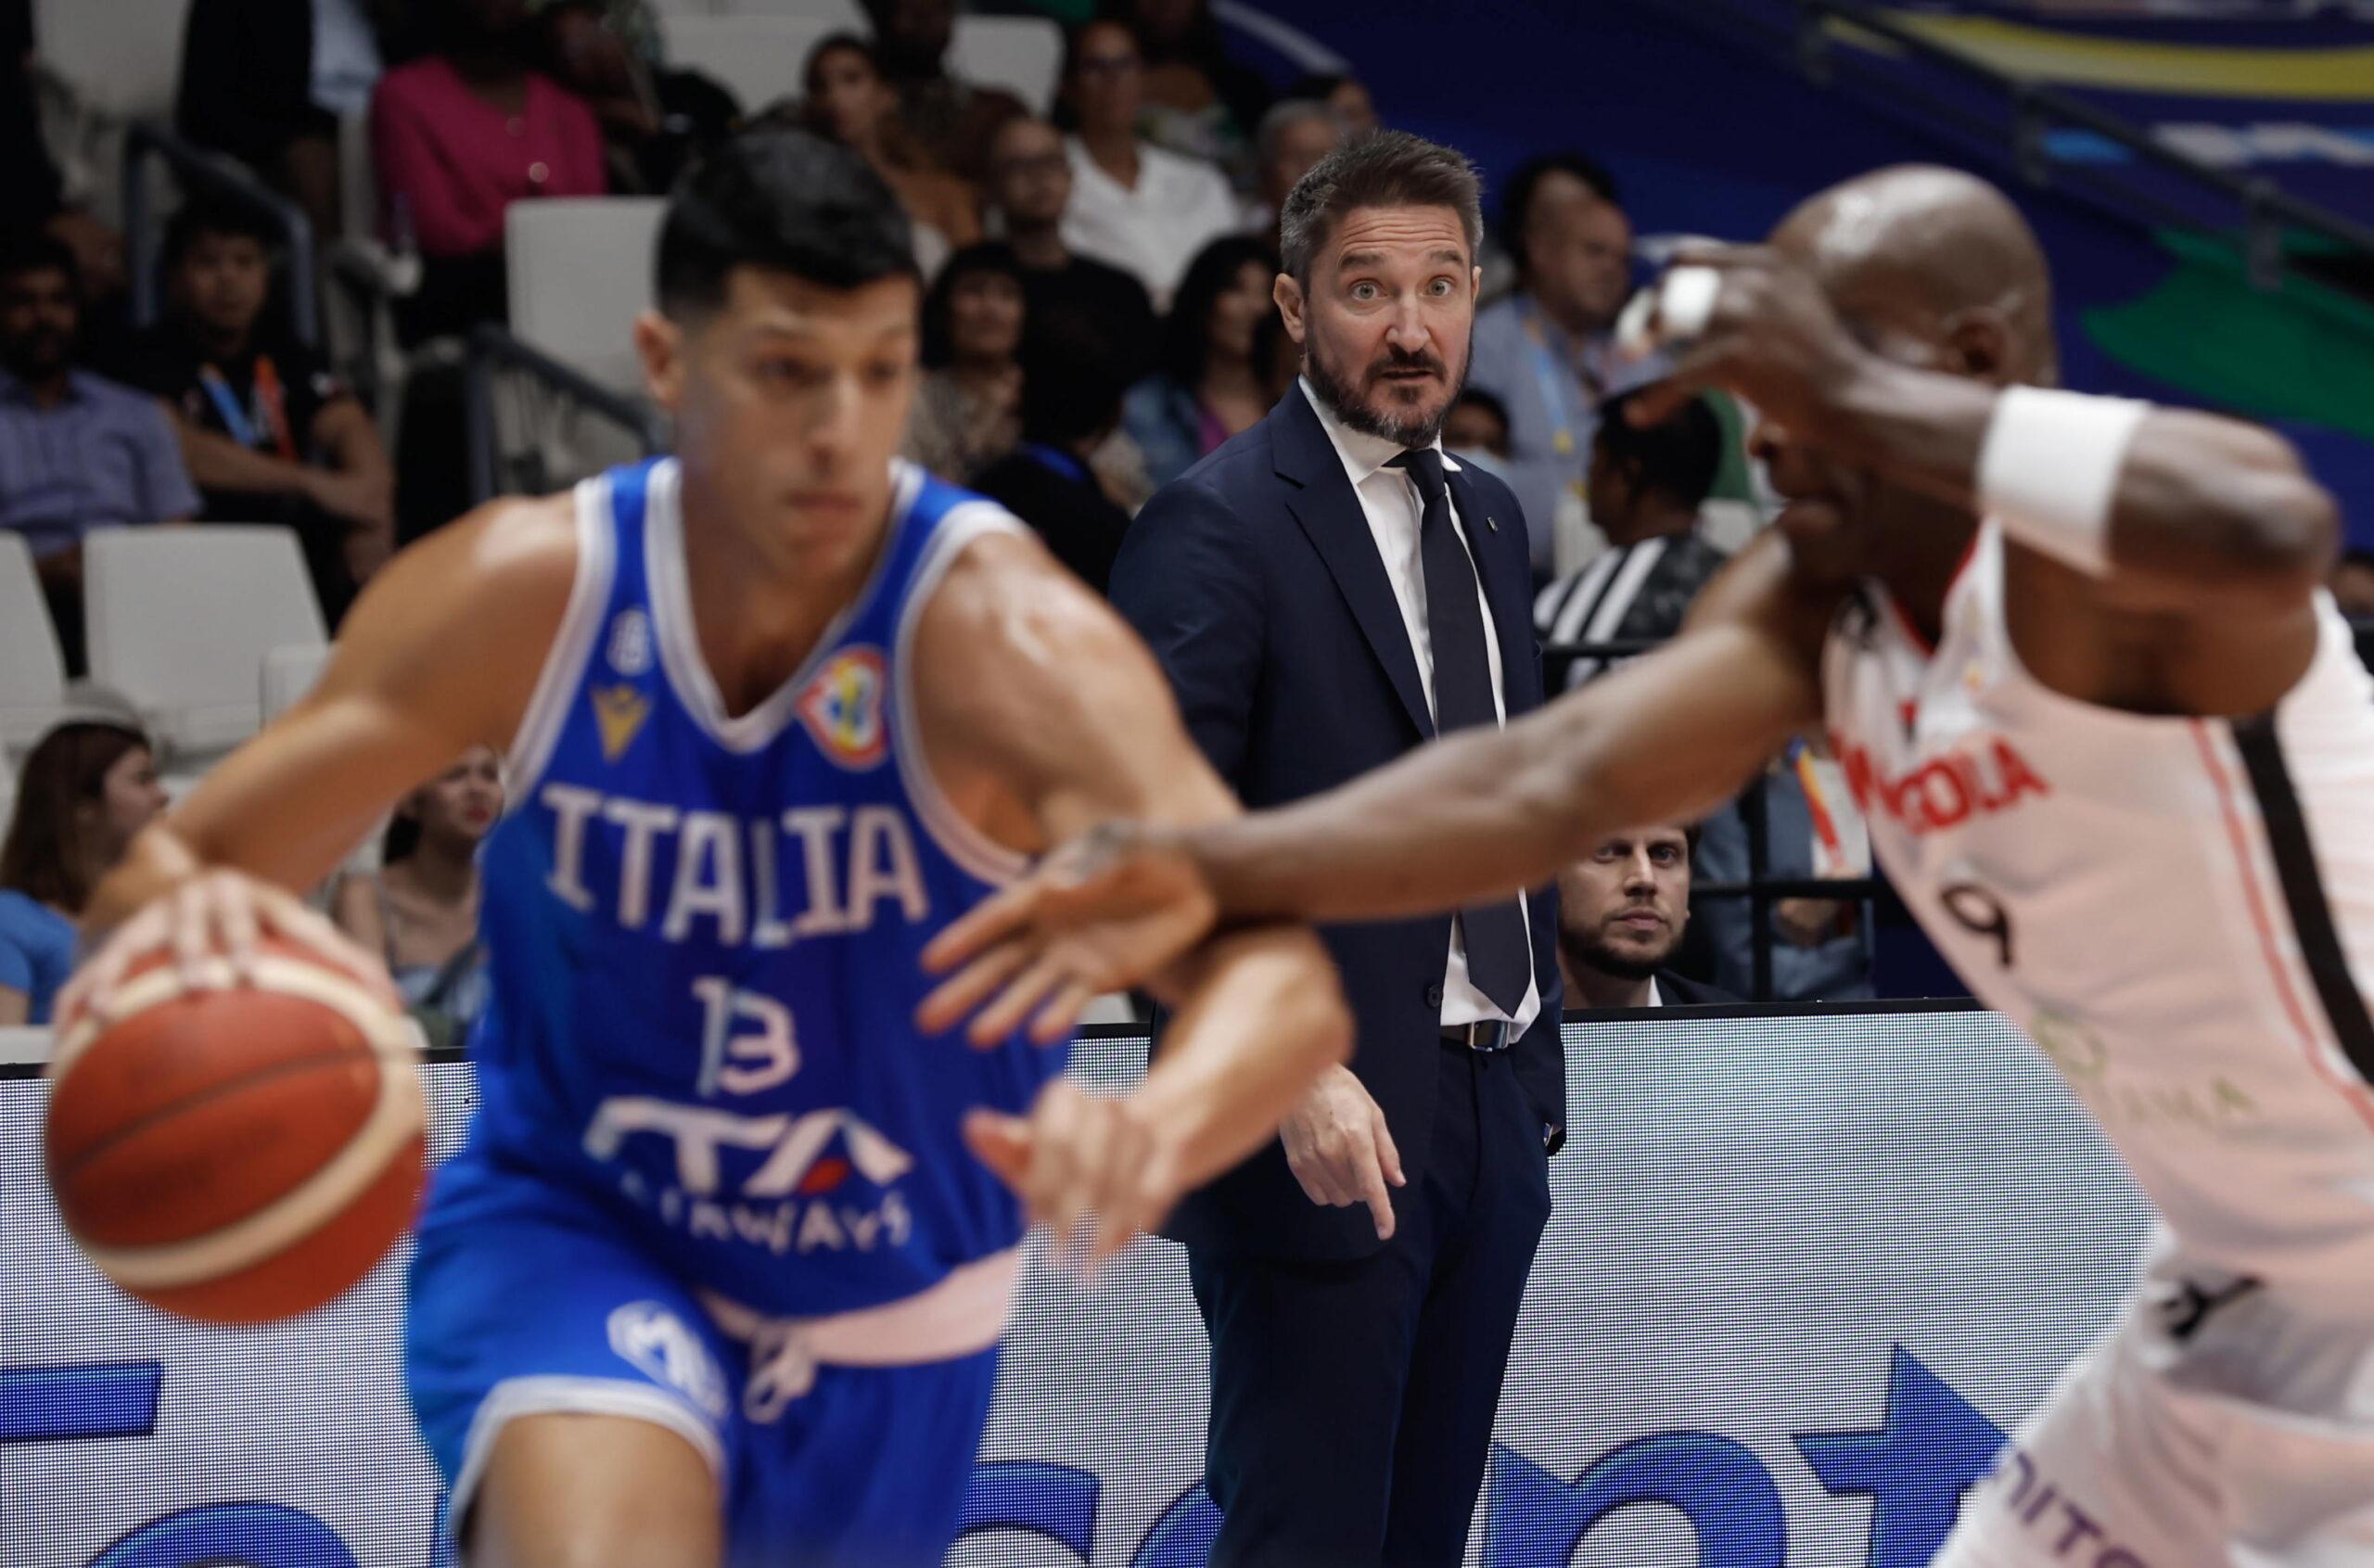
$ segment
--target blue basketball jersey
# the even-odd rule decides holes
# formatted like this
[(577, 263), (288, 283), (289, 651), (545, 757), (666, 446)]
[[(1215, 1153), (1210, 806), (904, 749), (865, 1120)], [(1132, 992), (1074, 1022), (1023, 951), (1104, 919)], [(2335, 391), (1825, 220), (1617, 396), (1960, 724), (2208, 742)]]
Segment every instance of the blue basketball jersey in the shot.
[(915, 622), (944, 570), (972, 539), (1021, 526), (1000, 508), (899, 463), (888, 537), (870, 583), (785, 685), (747, 712), (729, 717), (697, 644), (685, 570), (678, 465), (665, 459), (588, 480), (577, 490), (580, 560), (574, 592), (509, 759), (510, 809), (481, 852), (492, 997), (471, 1040), (481, 1100), (465, 1167), (527, 1172), (594, 1193), (657, 1259), (686, 1281), (765, 1314), (805, 1317), (871, 1306), (929, 1288), (953, 1268), (1013, 1245), (1023, 1229), (1013, 1195), (963, 1147), (958, 1128), (970, 1107), (1022, 1111), (1065, 1060), (1018, 1038), (982, 1052), (955, 1036), (921, 1039), (909, 1019), (925, 987), (917, 958), (929, 938), (1021, 868), (1021, 858), (976, 833), (938, 791), (923, 758), (906, 670)]

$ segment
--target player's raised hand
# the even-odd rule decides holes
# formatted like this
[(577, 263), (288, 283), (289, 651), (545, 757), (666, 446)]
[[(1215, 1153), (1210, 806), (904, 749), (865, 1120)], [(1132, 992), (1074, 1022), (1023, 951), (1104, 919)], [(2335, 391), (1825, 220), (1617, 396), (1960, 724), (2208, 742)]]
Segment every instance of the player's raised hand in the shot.
[(1136, 1100), (1091, 1096), (1065, 1079), (1049, 1083), (1027, 1117), (976, 1109), (964, 1120), (964, 1136), (974, 1154), (1020, 1196), (1029, 1221), (1049, 1226), (1056, 1256), (1089, 1273), (1141, 1233), (1156, 1228), (1181, 1195), (1182, 1186), (1177, 1144)]
[(1819, 442), (1840, 400), (1871, 355), (1853, 337), (1809, 271), (1770, 247), (1703, 245), (1683, 248), (1665, 274), (1635, 298), (1617, 325), (1618, 351), (1637, 358), (1662, 350), (1678, 356), (1669, 375), (1640, 393), (1627, 411), (1640, 427), (1661, 423), (1698, 392), (1714, 386), (1735, 393), (1802, 437)]
[(217, 868), (191, 876), (161, 893), (111, 933), (61, 991), (54, 1013), (61, 1035), (86, 1016), (104, 1025), (109, 1000), (133, 963), (160, 947), (170, 950), (184, 985), (197, 990), (251, 984), (258, 945), (266, 933), (297, 939), (397, 1006), (397, 994), (383, 963), (351, 941), (325, 919), (284, 889), (235, 870)]
[(1055, 848), (1023, 880), (984, 902), (944, 930), (924, 951), (925, 972), (951, 975), (919, 1005), (915, 1021), (925, 1033), (941, 1033), (970, 1014), (967, 1037), (975, 1046), (990, 1047), (1028, 1021), (1030, 1039), (1048, 1045), (1066, 1036), (1095, 996), (1146, 983), (1180, 960), (1211, 933), (1218, 905), (1197, 862), (1174, 840), (1145, 825), (1112, 822)]

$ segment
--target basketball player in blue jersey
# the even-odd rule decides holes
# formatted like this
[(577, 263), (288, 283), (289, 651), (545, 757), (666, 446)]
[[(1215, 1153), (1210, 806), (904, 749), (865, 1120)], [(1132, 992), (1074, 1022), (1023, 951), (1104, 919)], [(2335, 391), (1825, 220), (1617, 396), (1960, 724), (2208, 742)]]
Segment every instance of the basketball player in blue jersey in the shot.
[(845, 150), (797, 133), (740, 137), (691, 174), (671, 200), (658, 246), (658, 308), (633, 327), (654, 396), (675, 418), (679, 453), (543, 500), (495, 503), (408, 551), (357, 606), (317, 691), (214, 771), (98, 892), (96, 924), (124, 923), (81, 983), (97, 997), (131, 952), (165, 938), (191, 956), (274, 926), (333, 945), (285, 890), (315, 884), (395, 800), (472, 745), (504, 748), (513, 808), (482, 853), (493, 998), (473, 1041), (481, 1103), (466, 1147), (434, 1183), (409, 1281), (407, 1377), (472, 1568), (938, 1563), (951, 1540), (986, 1416), (1026, 1218), (1103, 1255), (1261, 1141), (1348, 1042), (1348, 1020), (1321, 950), (1301, 930), (1249, 932), (1164, 978), (1182, 1020), (1136, 1094), (1101, 1101), (1052, 1080), (1063, 1059), (1015, 1036), (978, 1049), (913, 1029), (923, 946), (1046, 845), (1115, 814), (1183, 825), (1236, 809), (1185, 735), (1150, 657), (1011, 516), (895, 459), (916, 376), (918, 287), (906, 221), (887, 187)]

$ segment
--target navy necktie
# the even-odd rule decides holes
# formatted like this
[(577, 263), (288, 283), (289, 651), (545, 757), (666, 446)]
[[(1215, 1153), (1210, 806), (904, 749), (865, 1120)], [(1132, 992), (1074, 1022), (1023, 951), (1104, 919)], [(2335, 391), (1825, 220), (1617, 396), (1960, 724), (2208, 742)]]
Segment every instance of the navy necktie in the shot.
[[(1453, 522), (1442, 456), (1427, 447), (1408, 451), (1390, 462), (1411, 478), (1423, 500), (1421, 552), (1434, 670), (1434, 695), (1437, 733), (1446, 735), (1463, 727), (1500, 724), (1492, 684), (1487, 628), (1479, 598), (1476, 570)], [(1459, 912), (1471, 982), (1512, 1019), (1516, 1015), (1531, 977), (1529, 942), (1521, 903), (1513, 899), (1467, 907)]]

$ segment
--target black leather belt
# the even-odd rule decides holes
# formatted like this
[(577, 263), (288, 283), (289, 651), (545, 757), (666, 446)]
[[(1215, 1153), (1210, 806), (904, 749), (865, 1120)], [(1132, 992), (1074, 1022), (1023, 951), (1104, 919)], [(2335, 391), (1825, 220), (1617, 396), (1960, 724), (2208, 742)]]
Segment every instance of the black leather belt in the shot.
[(1512, 1026), (1504, 1020), (1489, 1020), (1457, 1026), (1445, 1026), (1440, 1032), (1442, 1040), (1448, 1047), (1487, 1053), (1506, 1051), (1513, 1043)]

